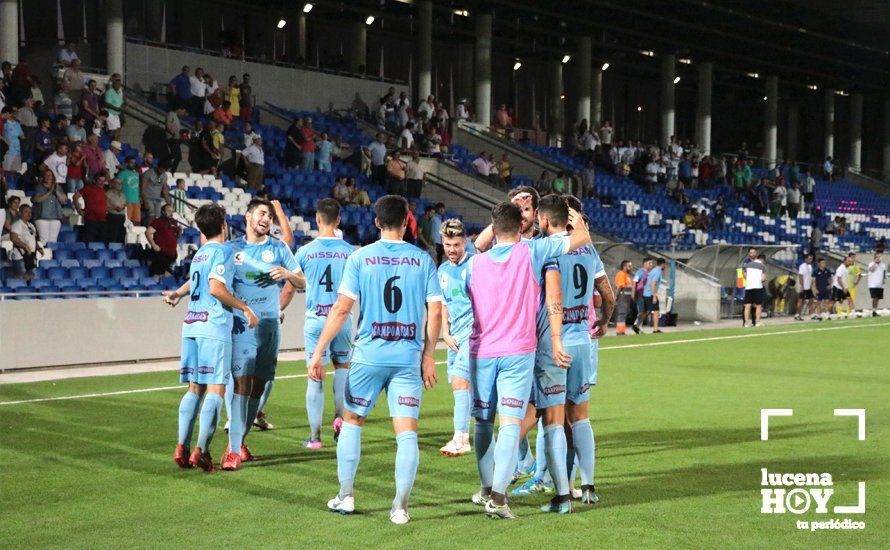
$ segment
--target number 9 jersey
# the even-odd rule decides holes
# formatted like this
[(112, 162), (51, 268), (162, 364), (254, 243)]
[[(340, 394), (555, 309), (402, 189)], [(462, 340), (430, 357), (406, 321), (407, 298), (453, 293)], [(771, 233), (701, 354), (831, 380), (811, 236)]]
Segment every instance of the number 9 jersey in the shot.
[(422, 352), (425, 328), (424, 320), (427, 302), (443, 301), (442, 292), (438, 281), (436, 268), (430, 254), (404, 241), (380, 240), (353, 253), (347, 261), (338, 293), (360, 302), (360, 315), (357, 335), (353, 352), (353, 362), (375, 366), (392, 367), (419, 366)]

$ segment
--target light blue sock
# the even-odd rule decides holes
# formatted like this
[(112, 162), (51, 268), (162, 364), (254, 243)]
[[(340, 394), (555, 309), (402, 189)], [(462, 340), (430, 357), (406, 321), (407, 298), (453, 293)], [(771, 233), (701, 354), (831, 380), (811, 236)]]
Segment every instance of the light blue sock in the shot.
[(179, 408), (179, 424), (178, 443), (190, 448), (191, 439), (195, 421), (198, 414), (201, 399), (199, 395), (188, 390), (182, 398)]
[(344, 422), (337, 444), (337, 469), (340, 486), (339, 496), (342, 498), (353, 494), (354, 481), (361, 455), (361, 438), (362, 428), (356, 425)]
[(529, 469), (527, 467), (529, 463), (533, 461), (529, 440), (527, 436), (520, 441), (518, 455), (518, 467), (523, 470), (527, 471)]
[(228, 421), (231, 421), (232, 417), (232, 401), (234, 393), (234, 378), (230, 376), (228, 382), (226, 383), (225, 398), (225, 409)]
[(233, 394), (229, 403), (229, 417), (230, 421), (229, 436), (229, 446), (231, 452), (239, 452), (243, 443), (245, 424), (245, 417), (247, 413), (247, 407), (248, 397), (240, 394)]
[(334, 370), (333, 381), (333, 390), (334, 398), (335, 416), (342, 418), (345, 399), (345, 391), (348, 374), (348, 368), (338, 368)]
[(516, 466), (518, 455), (520, 424), (514, 422), (512, 423), (502, 423), (499, 429), (494, 451), (494, 474), (492, 484), (492, 491), (502, 494), (505, 494), (510, 482), (512, 478), (512, 474)]
[(481, 486), (484, 488), (491, 488), (494, 469), (494, 446), (493, 441), (494, 425), (492, 420), (482, 420), (477, 417), (474, 438), (474, 448), (477, 460), (477, 466), (480, 477)]
[[(265, 382), (263, 394), (261, 396), (259, 402), (258, 411), (264, 411), (272, 390), (274, 384), (274, 380), (269, 380)], [(252, 424), (253, 419), (251, 419)]]
[(210, 453), (209, 448), (216, 428), (218, 424), (220, 414), (224, 399), (219, 394), (208, 392), (204, 399), (203, 405), (200, 412), (198, 439), (197, 446), (204, 452)]
[(453, 390), (454, 400), (454, 411), (453, 416), (454, 432), (469, 433), (469, 423), (470, 403), (469, 390)]
[(314, 440), (320, 440), (322, 419), (324, 407), (324, 396), (323, 383), (317, 381), (309, 380), (307, 385), (306, 394), (306, 407), (310, 430), (310, 438)]
[(545, 430), (542, 421), (539, 420), (537, 429), (535, 449), (536, 461), (536, 477), (542, 480), (547, 480), (550, 476), (548, 470), (548, 456), (545, 450)]
[(567, 467), (565, 462), (567, 442), (564, 429), (561, 424), (552, 424), (544, 427), (545, 449), (548, 460), (548, 468), (554, 483), (554, 487), (557, 495), (562, 496), (569, 494)]
[(595, 442), (593, 430), (589, 419), (583, 419), (576, 422), (572, 425), (572, 431), (575, 449), (578, 457), (580, 477), (582, 485), (594, 485), (595, 453)]
[(568, 438), (567, 436), (566, 457), (567, 472), (570, 486), (574, 483), (575, 478), (577, 474), (577, 458), (576, 449), (572, 446), (568, 446)]
[(250, 431), (257, 414), (260, 409), (260, 404), (261, 398), (251, 396), (247, 396), (247, 402), (246, 413), (244, 419), (244, 436), (245, 438)]
[(395, 476), (396, 494), (392, 506), (392, 510), (407, 510), (409, 497), (415, 480), (419, 459), (417, 432), (407, 431), (396, 435), (397, 447), (395, 462)]

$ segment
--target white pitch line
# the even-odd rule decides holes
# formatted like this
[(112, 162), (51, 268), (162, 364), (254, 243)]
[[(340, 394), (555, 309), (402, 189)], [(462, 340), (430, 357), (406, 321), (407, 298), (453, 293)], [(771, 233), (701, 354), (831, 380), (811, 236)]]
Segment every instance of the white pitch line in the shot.
[[(864, 325), (848, 325), (796, 330), (788, 330), (760, 333), (754, 333), (670, 341), (600, 347), (600, 351), (674, 345), (736, 339), (741, 339), (782, 335), (862, 328), (890, 325), (890, 322), (883, 322)], [(90, 398), (173, 390), (182, 389), (183, 385), (161, 387), (100, 393), (12, 401), (0, 402), (0, 406)], [(285, 375), (276, 377), (276, 380), (303, 378), (307, 377), (306, 373), (305, 374)], [(436, 362), (436, 365), (442, 365), (446, 362)]]

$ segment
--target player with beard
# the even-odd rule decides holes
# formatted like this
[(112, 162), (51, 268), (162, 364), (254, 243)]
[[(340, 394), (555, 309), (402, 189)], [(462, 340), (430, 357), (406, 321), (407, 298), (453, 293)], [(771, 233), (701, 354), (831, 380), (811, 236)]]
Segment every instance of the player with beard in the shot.
[(469, 338), (473, 323), (473, 313), (470, 301), (465, 291), (466, 272), (470, 256), (467, 252), (467, 239), (463, 223), (456, 219), (449, 219), (444, 222), (440, 231), (445, 254), (448, 261), (441, 264), (438, 269), (438, 275), (443, 294), (443, 337), (448, 347), (447, 372), (454, 396), (454, 434), (452, 440), (440, 449), (441, 453), (447, 456), (461, 456), (471, 451), (469, 440), (469, 428), (471, 408), (469, 374)]

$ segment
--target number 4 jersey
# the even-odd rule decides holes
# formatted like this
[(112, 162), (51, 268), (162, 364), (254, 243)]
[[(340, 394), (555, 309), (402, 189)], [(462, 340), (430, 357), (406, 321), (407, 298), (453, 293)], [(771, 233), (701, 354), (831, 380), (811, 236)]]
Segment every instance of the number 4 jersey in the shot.
[(354, 247), (340, 238), (330, 237), (319, 237), (299, 249), (296, 254), (297, 272), (302, 271), (306, 278), (306, 316), (305, 325), (307, 330), (321, 330), (332, 306), (336, 301), (338, 293), (338, 288), (342, 279), (347, 260), (354, 251)]
[(234, 270), (232, 250), (219, 242), (211, 241), (200, 247), (193, 258), (190, 267), (190, 299), (183, 323), (182, 336), (186, 338), (204, 338), (227, 341), (231, 339), (233, 320), (232, 311), (224, 306), (210, 293), (210, 280), (215, 279), (223, 283), (231, 292), (233, 283)]
[(425, 306), (427, 302), (442, 301), (442, 293), (431, 256), (426, 252), (403, 241), (380, 240), (353, 253), (347, 260), (339, 293), (360, 302), (360, 317), (353, 355), (353, 362), (375, 366), (398, 367), (419, 365), (423, 346)]

